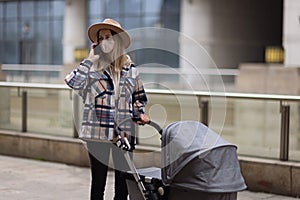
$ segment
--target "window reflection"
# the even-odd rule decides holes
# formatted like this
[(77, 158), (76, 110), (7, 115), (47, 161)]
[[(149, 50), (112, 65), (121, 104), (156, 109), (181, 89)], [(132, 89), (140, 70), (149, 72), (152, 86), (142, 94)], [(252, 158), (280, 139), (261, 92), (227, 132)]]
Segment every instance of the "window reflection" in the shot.
[(49, 2), (45, 1), (38, 1), (37, 4), (37, 16), (41, 17), (45, 16), (49, 16), (50, 15), (50, 11), (51, 7), (50, 8)]
[[(168, 28), (175, 30), (179, 30), (180, 8), (180, 0), (125, 0), (127, 1), (119, 0), (107, 0), (103, 1), (97, 0), (88, 0), (88, 11), (87, 9), (88, 17), (88, 25), (97, 22), (101, 21), (105, 18), (113, 18), (119, 21), (123, 26), (126, 29), (145, 27), (155, 27), (163, 25), (163, 27)], [(104, 7), (106, 9), (101, 9)]]
[(127, 0), (125, 3), (125, 12), (129, 13), (127, 14), (129, 15), (133, 15), (131, 16), (137, 15), (141, 15), (143, 11), (143, 7), (142, 0)]
[[(103, 1), (97, 0), (88, 0), (88, 25), (101, 21), (105, 18), (112, 18), (120, 22), (125, 29), (128, 30), (145, 27), (156, 27), (172, 29), (179, 32), (180, 12), (180, 0), (107, 0)], [(172, 53), (154, 49), (144, 49), (140, 49), (130, 53), (136, 63), (140, 65), (147, 63), (157, 63), (173, 67), (178, 67), (179, 63), (178, 55), (172, 54)], [(175, 48), (179, 49), (178, 38), (172, 38), (175, 42)], [(100, 3), (102, 2), (101, 6), (105, 7), (104, 11), (95, 6)], [(151, 41), (160, 43), (165, 41), (160, 41), (155, 38), (150, 38)], [(143, 40), (146, 38), (134, 38), (137, 44), (139, 40)]]
[(52, 5), (52, 12), (53, 16), (55, 16), (59, 17), (64, 15), (64, 6), (65, 2), (63, 1), (50, 1), (50, 2)]
[[(64, 8), (65, 0), (53, 0), (37, 1), (33, 0), (25, 1), (17, 0), (19, 1), (0, 1), (0, 63), (6, 64), (62, 64), (62, 55), (57, 56), (57, 52), (62, 53), (62, 41)], [(48, 51), (44, 49), (48, 47)]]
[(160, 12), (162, 5), (162, 0), (146, 0), (145, 3), (145, 10), (150, 14), (158, 15)]
[(124, 7), (121, 5), (123, 5), (125, 1), (113, 0), (106, 0), (105, 3), (106, 12), (111, 14), (111, 15), (115, 14), (115, 16), (120, 13), (121, 13), (121, 9), (119, 8)]
[(21, 2), (21, 16), (24, 17), (32, 17), (34, 13), (34, 6), (33, 2), (27, 1), (23, 2)]
[(17, 16), (17, 4), (12, 2), (8, 2), (7, 4), (6, 2), (6, 7), (4, 9), (6, 10), (5, 15), (6, 18), (16, 18)]

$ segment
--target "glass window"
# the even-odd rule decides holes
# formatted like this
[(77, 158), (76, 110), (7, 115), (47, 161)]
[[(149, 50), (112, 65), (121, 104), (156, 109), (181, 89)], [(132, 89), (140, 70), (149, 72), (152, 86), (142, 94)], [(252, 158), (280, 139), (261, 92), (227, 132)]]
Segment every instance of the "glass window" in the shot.
[(164, 5), (163, 6), (165, 11), (168, 12), (173, 12), (178, 13), (180, 10), (180, 0), (165, 0), (164, 3)]
[(7, 2), (6, 4), (5, 13), (5, 17), (8, 18), (17, 18), (17, 10), (18, 12), (17, 7), (17, 2)]
[(90, 14), (96, 17), (99, 17), (102, 13), (103, 15), (104, 10), (103, 1), (95, 0), (91, 0), (89, 4), (88, 3), (88, 8), (90, 12)]
[(4, 47), (3, 42), (0, 38), (0, 63), (4, 63), (4, 59), (3, 61), (4, 57), (3, 52), (3, 45)]
[(143, 26), (146, 27), (161, 27), (161, 23), (160, 18), (159, 16), (150, 16), (148, 17), (149, 16), (143, 18)]
[(18, 46), (18, 42), (13, 40), (8, 41), (4, 42), (5, 49), (4, 54), (4, 63), (17, 64), (19, 63)]
[(124, 19), (124, 23), (123, 25), (125, 29), (130, 30), (128, 29), (133, 29), (139, 27), (143, 26), (142, 25), (141, 22), (141, 18), (137, 17), (127, 17)]
[(107, 14), (120, 14), (121, 9), (119, 9), (123, 6), (120, 4), (125, 2), (126, 1), (112, 0), (106, 0), (106, 10)]
[(37, 39), (42, 40), (40, 39), (45, 40), (46, 40), (50, 39), (49, 34), (50, 36), (49, 23), (48, 21), (38, 21), (37, 24)]
[(33, 2), (29, 1), (23, 1), (25, 2), (21, 2), (21, 16), (24, 17), (30, 17), (34, 16), (34, 6)]
[(3, 38), (3, 23), (4, 22), (0, 21), (0, 40), (4, 39)]
[[(62, 64), (62, 55), (56, 55), (54, 61), (52, 55), (54, 51), (62, 53), (62, 36), (64, 13), (64, 8), (65, 0), (45, 0), (41, 1), (31, 0), (17, 0), (13, 1), (0, 1), (0, 38), (1, 46), (5, 46), (5, 52), (3, 47), (1, 47), (1, 62), (9, 63), (47, 64)], [(26, 54), (28, 45), (31, 48), (30, 52)], [(45, 45), (39, 44), (42, 42), (48, 42), (47, 44), (43, 43)], [(11, 41), (18, 41), (15, 43)], [(57, 45), (51, 45), (55, 43)], [(50, 48), (47, 50), (44, 48)]]
[(5, 34), (6, 40), (16, 40), (17, 37), (18, 39), (18, 25), (17, 21), (8, 21), (6, 24), (6, 29), (5, 27), (6, 32)]
[(179, 31), (179, 27), (178, 22), (180, 19), (179, 20), (179, 15), (177, 14), (170, 14), (164, 17), (162, 22), (162, 26), (166, 28)]
[[(117, 20), (120, 19), (119, 22), (126, 28), (136, 28), (148, 26), (161, 26), (169, 28), (176, 30), (179, 30), (180, 8), (180, 0), (125, 0), (127, 1), (119, 0), (107, 0), (103, 1), (93, 0), (88, 0), (87, 12), (88, 14), (88, 20), (89, 24), (99, 21), (98, 13), (102, 13), (100, 19), (110, 17)], [(106, 9), (102, 10), (103, 6)]]
[(162, 0), (145, 0), (145, 12), (147, 12), (149, 14), (154, 14), (156, 15), (160, 13), (162, 6)]
[[(169, 28), (175, 30), (179, 30), (180, 12), (180, 0), (110, 0), (101, 1), (104, 5), (105, 9), (103, 13), (103, 18), (110, 17), (114, 19), (119, 21), (123, 27), (127, 30), (144, 27), (162, 27)], [(175, 67), (179, 67), (179, 61), (178, 56), (172, 53), (164, 51), (152, 49), (144, 49), (143, 50), (141, 46), (141, 50), (130, 52), (130, 56), (135, 60), (137, 64), (145, 64), (149, 62), (156, 62), (159, 64)], [(88, 5), (88, 18), (89, 24), (94, 23), (96, 18), (94, 11), (95, 4), (95, 0), (87, 0)], [(141, 38), (135, 37), (135, 46), (139, 43), (138, 39), (143, 44), (145, 35)], [(180, 48), (178, 43), (174, 43), (174, 49)], [(178, 38), (171, 38), (175, 41), (178, 41)], [(152, 41), (156, 39), (150, 38), (149, 41)], [(99, 20), (97, 17), (97, 22)]]
[(39, 41), (41, 42), (37, 42), (36, 48), (36, 52), (39, 52), (36, 57), (36, 62), (40, 64), (47, 64), (51, 63), (51, 47), (49, 43), (50, 42)]
[[(4, 19), (4, 15), (3, 10), (4, 12), (3, 6), (4, 4), (0, 2), (0, 42), (3, 38), (3, 32), (4, 32), (3, 30), (4, 26), (4, 22), (3, 17)], [(2, 59), (1, 57), (4, 57), (2, 56), (2, 52), (0, 52), (1, 53), (0, 56), (0, 63)]]
[(62, 42), (60, 41), (52, 43), (52, 50), (53, 48), (52, 55), (52, 64), (61, 64), (61, 60), (63, 59), (63, 52), (61, 46), (62, 46)]
[(21, 25), (22, 38), (26, 39), (31, 38), (35, 37), (34, 36), (34, 19), (29, 17), (25, 18), (22, 18), (21, 22), (20, 26)]
[(0, 20), (2, 20), (4, 14), (3, 10), (4, 11), (3, 7), (3, 3), (0, 2)]
[(29, 39), (25, 39), (25, 40), (20, 41), (18, 45), (18, 51), (20, 54), (19, 59), (19, 63), (22, 64), (30, 64), (34, 62), (35, 52), (36, 49), (35, 49), (33, 41)]
[(141, 2), (143, 1), (139, 0), (126, 0), (125, 7), (125, 8), (124, 12), (127, 13), (136, 15), (136, 14), (140, 15), (142, 12), (142, 4)]
[(94, 19), (90, 19), (88, 23), (88, 27), (89, 26), (95, 23), (99, 23), (99, 22), (103, 20), (101, 19), (99, 20), (98, 18), (92, 18)]
[(51, 2), (52, 4), (52, 10), (53, 16), (57, 17), (56, 16), (60, 17), (64, 15), (64, 6), (65, 2), (63, 1), (55, 1)]
[(63, 34), (62, 28), (63, 26), (63, 22), (59, 20), (55, 21), (53, 21), (52, 24), (52, 28), (51, 28), (52, 30), (50, 34), (52, 34), (52, 38), (55, 40), (60, 41), (62, 40)]
[(50, 14), (50, 6), (49, 2), (45, 1), (38, 1), (37, 4), (37, 16), (40, 17), (45, 16), (49, 16)]

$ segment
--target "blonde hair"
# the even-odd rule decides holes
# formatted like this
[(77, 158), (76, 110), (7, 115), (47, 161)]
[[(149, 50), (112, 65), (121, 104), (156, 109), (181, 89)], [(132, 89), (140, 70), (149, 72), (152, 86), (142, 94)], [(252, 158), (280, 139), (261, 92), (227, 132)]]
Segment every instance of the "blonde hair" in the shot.
[[(111, 32), (113, 36), (113, 39), (115, 43), (112, 52), (105, 54), (107, 53), (101, 53), (98, 65), (97, 70), (101, 70), (110, 66), (112, 66), (113, 73), (114, 72), (119, 72), (121, 71), (123, 66), (125, 65), (127, 60), (127, 56), (126, 51), (121, 38), (119, 35), (112, 31)], [(99, 30), (98, 34), (99, 36), (99, 32), (100, 32)]]

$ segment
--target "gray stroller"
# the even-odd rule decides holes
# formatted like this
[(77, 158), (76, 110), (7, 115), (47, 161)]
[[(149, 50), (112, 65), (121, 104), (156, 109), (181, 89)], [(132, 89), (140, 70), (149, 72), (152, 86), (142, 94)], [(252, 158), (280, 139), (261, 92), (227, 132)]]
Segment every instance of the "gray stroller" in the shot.
[(155, 122), (150, 122), (150, 125), (157, 129), (162, 134), (161, 155), (162, 168), (151, 167), (151, 168), (136, 169), (128, 154), (126, 157), (128, 162), (131, 167), (131, 172), (126, 173), (126, 179), (129, 195), (131, 200), (153, 199), (162, 200), (182, 200), (186, 199), (193, 200), (237, 200), (237, 193), (247, 188), (241, 173), (236, 151), (237, 147), (224, 140), (221, 136), (210, 129), (201, 123), (194, 121), (181, 121), (170, 124), (163, 130)]

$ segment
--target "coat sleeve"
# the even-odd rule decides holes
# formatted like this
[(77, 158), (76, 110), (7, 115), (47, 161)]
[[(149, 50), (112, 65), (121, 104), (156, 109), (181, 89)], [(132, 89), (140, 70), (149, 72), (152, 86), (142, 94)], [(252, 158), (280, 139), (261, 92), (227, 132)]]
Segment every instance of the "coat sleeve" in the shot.
[(135, 116), (139, 116), (140, 113), (144, 113), (145, 111), (145, 107), (147, 103), (147, 97), (146, 93), (144, 89), (143, 83), (140, 77), (138, 70), (134, 67), (133, 68), (133, 73), (135, 77), (135, 88), (132, 96), (133, 102), (133, 115)]
[(80, 63), (80, 65), (71, 72), (65, 77), (65, 81), (68, 86), (73, 89), (78, 90), (82, 89), (87, 85), (88, 75), (90, 69), (92, 65), (92, 62), (88, 60), (84, 60), (84, 61)]

